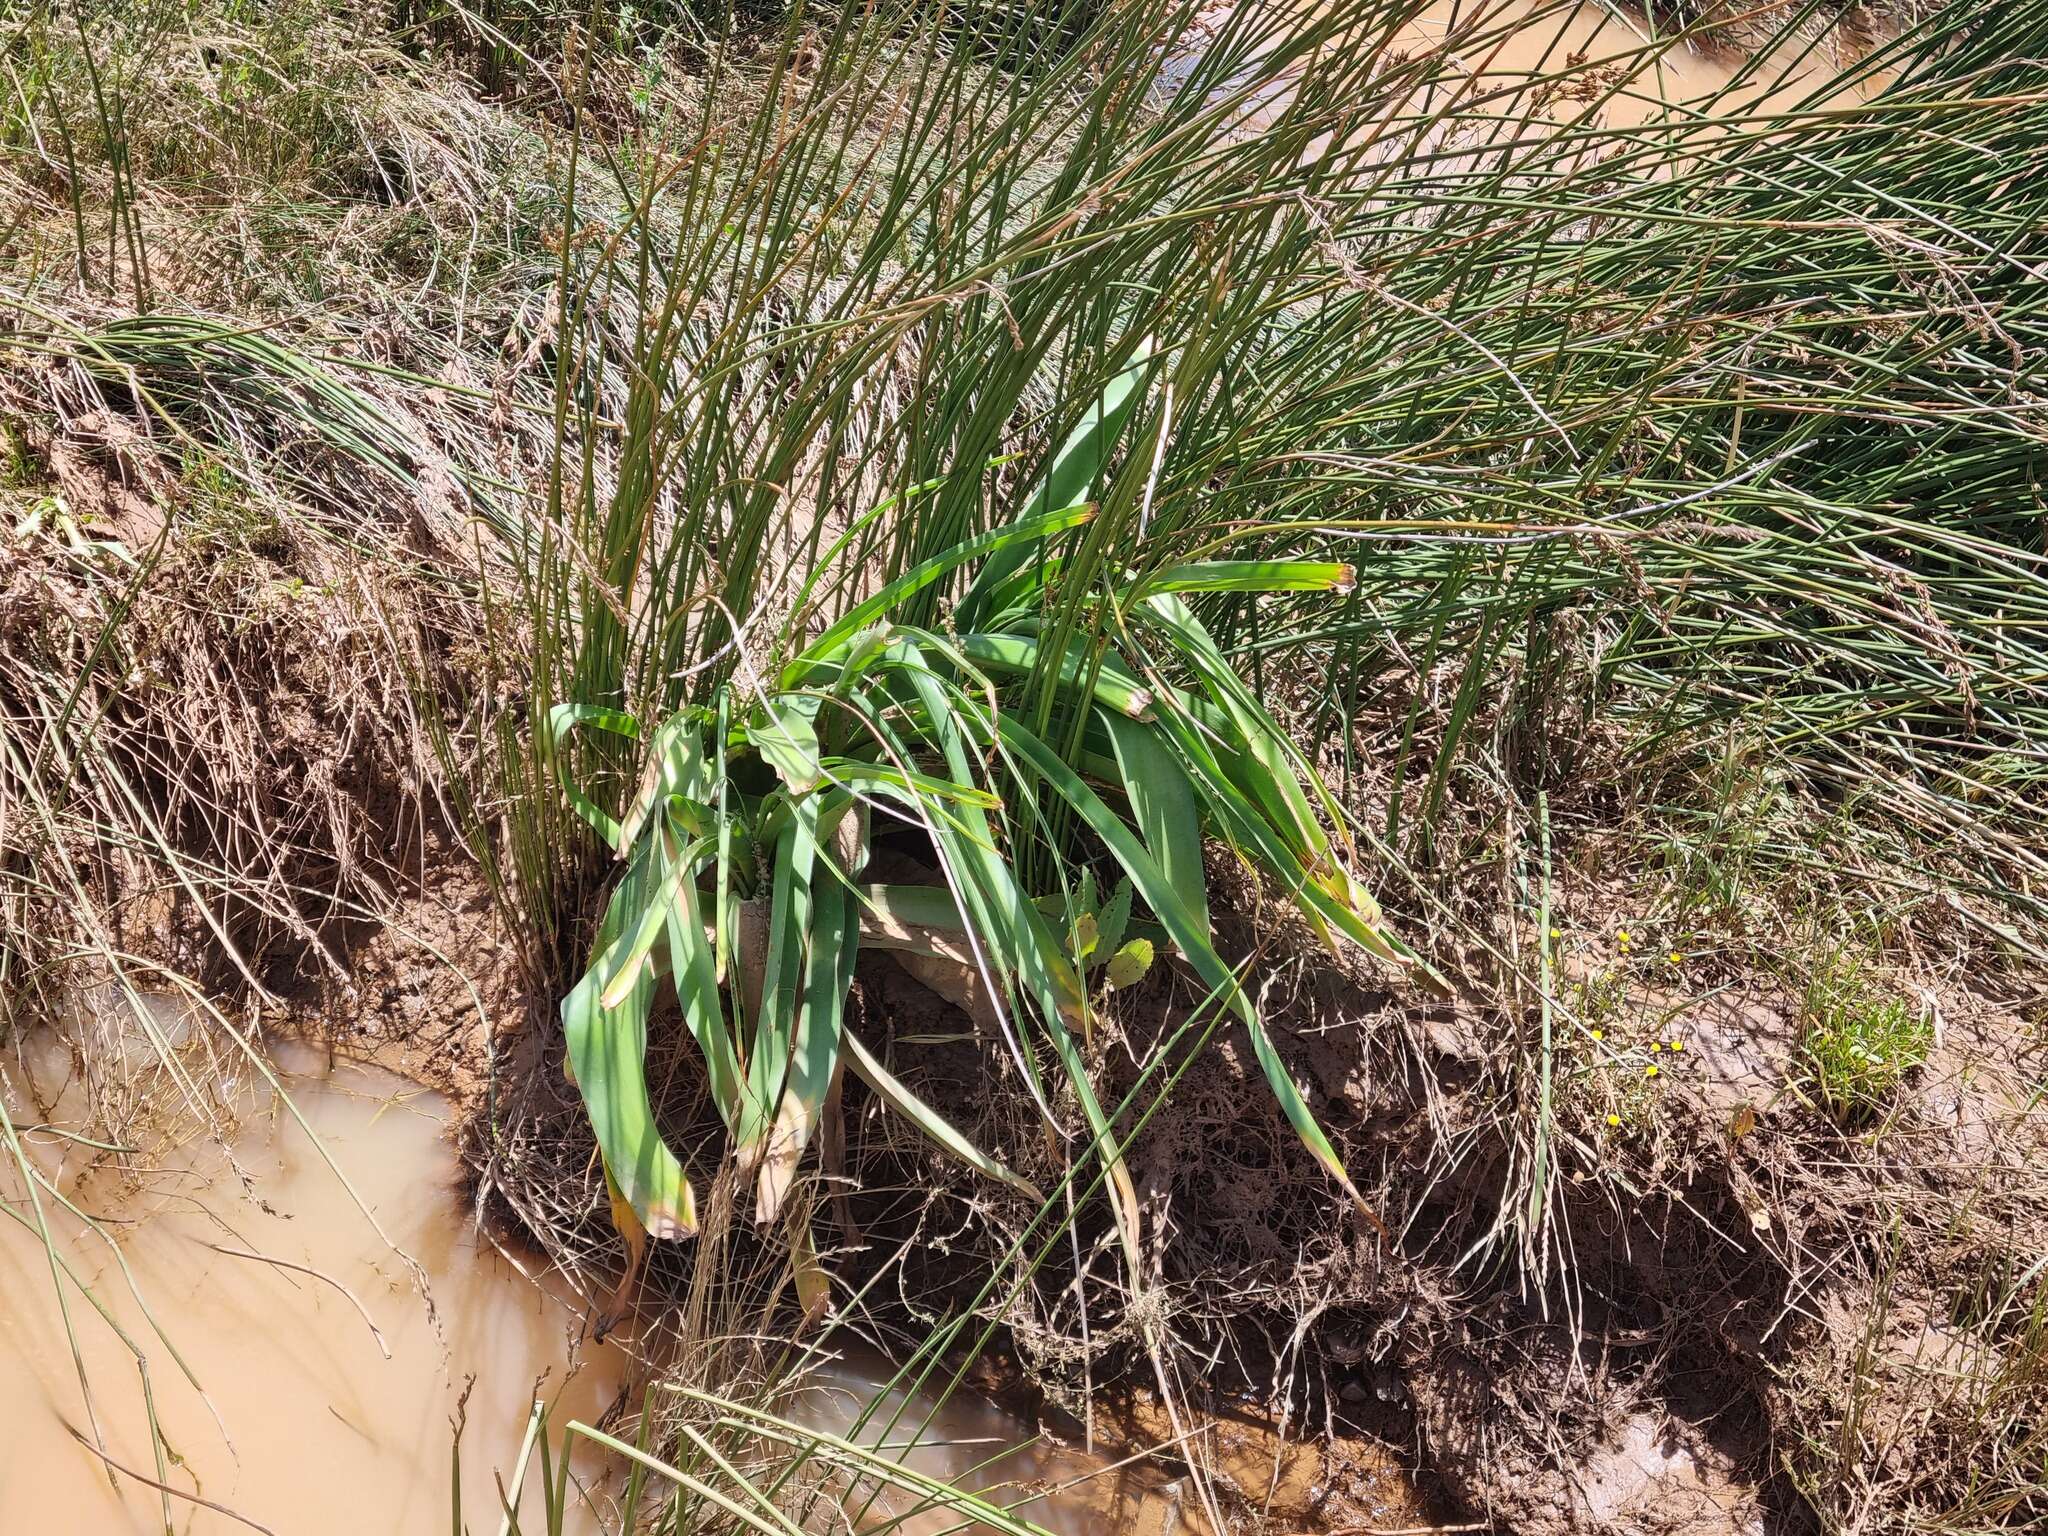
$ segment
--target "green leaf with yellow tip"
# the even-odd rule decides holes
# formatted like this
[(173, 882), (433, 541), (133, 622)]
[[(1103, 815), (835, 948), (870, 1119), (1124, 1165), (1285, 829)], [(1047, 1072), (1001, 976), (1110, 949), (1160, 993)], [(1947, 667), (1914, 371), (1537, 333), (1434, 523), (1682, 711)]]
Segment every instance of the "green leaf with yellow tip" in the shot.
[(1357, 581), (1354, 568), (1347, 564), (1305, 561), (1214, 560), (1187, 563), (1165, 569), (1141, 583), (1145, 592), (1207, 593), (1240, 592), (1325, 591), (1341, 594), (1351, 591)]
[(560, 1004), (568, 1061), (587, 1110), (609, 1180), (651, 1237), (670, 1241), (693, 1234), (698, 1226), (693, 1188), (658, 1131), (646, 1079), (647, 1020), (656, 980), (644, 965), (615, 1005), (602, 998), (624, 956), (629, 931), (652, 903), (659, 882), (648, 842), (641, 844), (607, 907), (596, 941), (596, 959)]

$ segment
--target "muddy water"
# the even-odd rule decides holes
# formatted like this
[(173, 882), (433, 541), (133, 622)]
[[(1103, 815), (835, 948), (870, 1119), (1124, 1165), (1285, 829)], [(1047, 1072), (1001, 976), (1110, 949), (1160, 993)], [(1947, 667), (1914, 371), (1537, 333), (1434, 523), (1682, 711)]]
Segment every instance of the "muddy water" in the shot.
[[(223, 1146), (182, 1106), (181, 1090), (132, 1034), (121, 1039), (137, 1070), (87, 1088), (68, 1048), (50, 1035), (0, 1059), (8, 1109), (38, 1170), (99, 1228), (93, 1230), (40, 1189), (59, 1256), (145, 1356), (164, 1458), (159, 1461), (134, 1352), (73, 1286), (60, 1312), (41, 1238), (13, 1220), (0, 1228), (0, 1532), (162, 1533), (164, 1496), (146, 1480), (168, 1483), (175, 1529), (196, 1536), (260, 1527), (284, 1536), (444, 1536), (452, 1530), (452, 1420), (463, 1403), (462, 1506), (471, 1533), (499, 1532), (498, 1480), (508, 1481), (535, 1395), (551, 1405), (553, 1422), (596, 1421), (619, 1395), (631, 1367), (616, 1350), (583, 1343), (580, 1311), (524, 1275), (477, 1235), (461, 1199), (442, 1099), (390, 1073), (274, 1041), (268, 1057), (305, 1128), (253, 1069), (208, 1104), (236, 1127)], [(1161, 1536), (1181, 1530), (1179, 1489), (1163, 1474), (1045, 1445), (1019, 1419), (968, 1392), (943, 1405), (891, 1396), (872, 1421), (894, 1454), (923, 1425), (907, 1463), (981, 1491), (1055, 1531)], [(846, 1430), (891, 1374), (881, 1356), (852, 1354), (822, 1364), (793, 1411), (818, 1429)], [(118, 1153), (85, 1144), (94, 1094), (128, 1098), (115, 1112), (133, 1149)], [(573, 1536), (611, 1531), (602, 1476), (569, 1526)], [(17, 1167), (0, 1154), (0, 1201), (31, 1215)], [(914, 1514), (891, 1528), (915, 1535), (958, 1528), (958, 1517)], [(875, 1518), (907, 1512), (893, 1495), (868, 1507), (865, 1491), (853, 1503)], [(538, 1531), (537, 1489), (528, 1489), (521, 1511)], [(219, 1058), (187, 1080), (218, 1082)], [(111, 1477), (92, 1448), (105, 1456), (134, 1475)], [(425, 1271), (424, 1288), (393, 1244)]]
[[(1589, 110), (1609, 127), (1631, 127), (1711, 98), (1716, 117), (1787, 109), (1834, 74), (1819, 52), (1788, 42), (1748, 65), (1731, 53), (1708, 54), (1682, 42), (1654, 49), (1648, 26), (1591, 2), (1564, 10), (1553, 0), (1434, 0), (1400, 30), (1391, 47), (1410, 53), (1447, 47), (1473, 85), (1469, 95), (1489, 94), (1527, 82), (1526, 95), (1508, 104), (1489, 102), (1490, 113), (1537, 105), (1551, 117), (1570, 120)], [(1562, 71), (1579, 71), (1584, 77), (1559, 94), (1544, 91), (1543, 80)], [(1597, 76), (1600, 90), (1584, 90)]]
[[(937, 1407), (928, 1396), (884, 1389), (892, 1374), (886, 1358), (854, 1347), (815, 1369), (793, 1408), (794, 1417), (811, 1429), (858, 1439), (902, 1465), (975, 1493), (1060, 1536), (1115, 1532), (1122, 1536), (1170, 1536), (1204, 1529), (1195, 1510), (1186, 1507), (1185, 1486), (1144, 1459), (1121, 1465), (1040, 1439), (1008, 1411), (970, 1392), (958, 1392)], [(958, 1513), (921, 1507), (905, 1490), (866, 1488), (841, 1495), (840, 1504), (864, 1524), (909, 1536), (938, 1536), (961, 1527)]]
[[(157, 1125), (136, 1136), (148, 1151), (113, 1158), (58, 1135), (80, 1108), (68, 1052), (49, 1039), (3, 1060), (12, 1111), (36, 1162), (76, 1206), (100, 1219), (104, 1238), (61, 1210), (52, 1215), (57, 1249), (148, 1357), (150, 1385), (170, 1452), (160, 1473), (133, 1355), (75, 1288), (65, 1298), (93, 1399), (88, 1416), (40, 1239), (11, 1220), (0, 1231), (0, 1532), (162, 1533), (161, 1496), (127, 1477), (113, 1481), (73, 1429), (91, 1438), (94, 1417), (107, 1455), (123, 1466), (225, 1507), (283, 1536), (447, 1536), (451, 1529), (451, 1419), (468, 1381), (462, 1501), (472, 1532), (497, 1533), (501, 1521), (492, 1473), (515, 1458), (536, 1389), (564, 1417), (596, 1421), (622, 1384), (624, 1361), (611, 1350), (577, 1345), (577, 1316), (478, 1239), (460, 1202), (441, 1100), (389, 1074), (280, 1045), (273, 1056), (294, 1102), (391, 1239), (426, 1270), (434, 1309), (295, 1122), (277, 1110), (266, 1084), (242, 1091), (231, 1149)], [(176, 1529), (200, 1536), (248, 1527), (174, 1496)], [(25, 1212), (18, 1170), (0, 1154), (0, 1197)], [(131, 1292), (113, 1249), (117, 1244), (150, 1315)], [(173, 1346), (205, 1394), (183, 1378)]]
[[(1838, 74), (1833, 49), (1788, 37), (1751, 60), (1729, 50), (1708, 53), (1683, 41), (1661, 41), (1641, 19), (1600, 4), (1561, 5), (1559, 0), (1430, 0), (1390, 32), (1380, 6), (1299, 0), (1308, 15), (1359, 17), (1337, 46), (1374, 52), (1391, 67), (1400, 59), (1441, 54), (1447, 65), (1432, 85), (1388, 106), (1377, 125), (1351, 128), (1343, 142), (1380, 146), (1373, 159), (1429, 153), (1433, 175), (1452, 175), (1464, 162), (1444, 151), (1515, 138), (1535, 123), (1576, 124), (1626, 130), (1658, 120), (1728, 122), (1797, 110)], [(1284, 78), (1248, 103), (1242, 126), (1255, 129), (1274, 120), (1293, 94)], [(1233, 8), (1227, 0), (1209, 12), (1168, 74), (1170, 82), (1182, 75)], [(1876, 82), (1859, 81), (1856, 94), (1867, 95)], [(1430, 121), (1416, 144), (1415, 127)]]
[[(395, 1075), (276, 1042), (268, 1058), (310, 1134), (247, 1065), (225, 1090), (221, 1057), (188, 1073), (207, 1103), (204, 1116), (185, 1107), (181, 1087), (129, 1036), (136, 1070), (87, 1085), (66, 1046), (45, 1035), (0, 1059), (7, 1108), (37, 1169), (96, 1229), (38, 1189), (59, 1257), (107, 1310), (112, 1324), (72, 1285), (60, 1312), (42, 1239), (15, 1220), (0, 1224), (0, 1532), (163, 1533), (166, 1483), (175, 1530), (195, 1536), (258, 1528), (284, 1536), (445, 1536), (452, 1528), (452, 1418), (463, 1410), (461, 1505), (469, 1532), (500, 1532), (499, 1479), (509, 1480), (535, 1396), (551, 1404), (554, 1423), (597, 1420), (620, 1396), (631, 1366), (617, 1351), (582, 1341), (581, 1312), (480, 1240), (460, 1199), (443, 1100)], [(1206, 1529), (1184, 1483), (1144, 1455), (1093, 1456), (1043, 1440), (1021, 1419), (970, 1391), (944, 1403), (883, 1391), (893, 1371), (880, 1354), (833, 1350), (789, 1410), (814, 1429), (857, 1436), (927, 1475), (977, 1491), (1055, 1533), (1166, 1536)], [(1259, 1503), (1279, 1488), (1282, 1456), (1306, 1457), (1296, 1481), (1324, 1479), (1319, 1452), (1221, 1428), (1206, 1440), (1218, 1476)], [(860, 1527), (924, 1536), (961, 1529), (958, 1515), (918, 1509), (899, 1491), (837, 1490)], [(1358, 1482), (1350, 1508), (1413, 1524), (1418, 1508), (1404, 1476), (1390, 1463)], [(130, 1151), (87, 1145), (87, 1103), (125, 1095), (114, 1111)], [(570, 1536), (606, 1532), (607, 1481), (597, 1467)], [(0, 1148), (0, 1202), (29, 1215), (20, 1171)], [(1134, 1420), (1124, 1437), (1136, 1453), (1171, 1436), (1165, 1425)], [(135, 1350), (144, 1354), (163, 1451), (151, 1431)], [(849, 1528), (822, 1504), (810, 1512), (815, 1529)], [(521, 1502), (527, 1530), (543, 1529), (532, 1487)], [(217, 1113), (234, 1128), (221, 1140), (195, 1130)], [(424, 1271), (424, 1287), (393, 1244)], [(108, 1476), (103, 1456), (132, 1475)]]
[[(1240, 1528), (1296, 1533), (1432, 1530), (1442, 1522), (1441, 1511), (1417, 1489), (1410, 1465), (1381, 1442), (1360, 1436), (1319, 1444), (1291, 1441), (1261, 1414), (1232, 1412), (1187, 1420), (1188, 1435), (1163, 1462), (1147, 1453), (1176, 1444), (1174, 1424), (1148, 1395), (1098, 1400), (1096, 1452), (1031, 1433), (1016, 1416), (971, 1391), (958, 1392), (937, 1408), (929, 1396), (883, 1389), (893, 1374), (883, 1356), (853, 1347), (814, 1372), (791, 1413), (812, 1428), (884, 1447), (901, 1464), (969, 1490), (1061, 1536), (1206, 1536), (1212, 1530), (1187, 1464), (1198, 1460), (1229, 1509), (1259, 1510), (1260, 1516)], [(945, 1536), (962, 1528), (957, 1513), (923, 1508), (906, 1491), (866, 1489), (841, 1504), (871, 1527), (907, 1536)]]

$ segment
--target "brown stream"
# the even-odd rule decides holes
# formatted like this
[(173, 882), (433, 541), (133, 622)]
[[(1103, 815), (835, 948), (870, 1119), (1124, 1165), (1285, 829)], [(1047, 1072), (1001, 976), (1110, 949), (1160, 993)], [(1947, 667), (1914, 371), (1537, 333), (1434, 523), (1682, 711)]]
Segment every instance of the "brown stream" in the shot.
[[(1404, 27), (1394, 46), (1413, 53), (1444, 46), (1448, 38), (1485, 36), (1454, 50), (1464, 73), (1475, 81), (1475, 92), (1495, 92), (1526, 80), (1540, 94), (1543, 79), (1575, 62), (1623, 80), (1623, 88), (1600, 104), (1598, 118), (1610, 127), (1632, 127), (1668, 112), (1671, 104), (1695, 103), (1719, 95), (1712, 108), (1716, 117), (1779, 110), (1793, 105), (1833, 73), (1820, 52), (1785, 44), (1744, 68), (1732, 54), (1709, 55), (1682, 43), (1643, 56), (1654, 35), (1641, 23), (1591, 2), (1562, 12), (1553, 0), (1434, 0)], [(1549, 116), (1567, 119), (1586, 109), (1576, 88), (1548, 107)], [(1496, 102), (1491, 111), (1511, 112), (1513, 108)]]
[[(468, 1380), (462, 1500), (472, 1531), (495, 1533), (501, 1523), (492, 1472), (515, 1459), (536, 1391), (563, 1417), (595, 1422), (621, 1385), (623, 1361), (613, 1351), (577, 1344), (578, 1317), (479, 1238), (457, 1193), (457, 1163), (443, 1136), (444, 1102), (393, 1075), (285, 1044), (270, 1051), (293, 1102), (389, 1238), (427, 1272), (433, 1312), (403, 1263), (259, 1076), (241, 1095), (231, 1152), (184, 1124), (149, 1128), (142, 1155), (112, 1159), (38, 1126), (75, 1124), (83, 1096), (67, 1051), (47, 1036), (1, 1059), (9, 1107), (35, 1161), (73, 1203), (99, 1220), (101, 1237), (38, 1190), (61, 1255), (146, 1356), (157, 1418), (176, 1460), (159, 1472), (134, 1355), (73, 1285), (64, 1306), (92, 1396), (89, 1417), (41, 1238), (13, 1220), (0, 1226), (0, 1532), (163, 1533), (160, 1494), (131, 1478), (111, 1479), (88, 1444), (95, 1416), (105, 1454), (125, 1468), (227, 1507), (282, 1536), (449, 1536), (452, 1417)], [(205, 1534), (248, 1528), (183, 1498), (171, 1499), (177, 1530)], [(0, 1194), (13, 1211), (29, 1213), (18, 1168), (0, 1156)]]
[[(195, 1536), (263, 1528), (282, 1536), (450, 1536), (454, 1418), (467, 1391), (461, 1452), (463, 1517), (472, 1536), (501, 1532), (498, 1479), (509, 1483), (535, 1397), (550, 1403), (553, 1423), (597, 1422), (629, 1376), (624, 1356), (583, 1340), (582, 1312), (481, 1240), (461, 1198), (442, 1098), (388, 1072), (275, 1041), (266, 1056), (311, 1136), (254, 1068), (240, 1065), (226, 1147), (207, 1134), (141, 1040), (127, 1040), (145, 1102), (180, 1104), (174, 1113), (117, 1113), (135, 1150), (118, 1156), (80, 1142), (92, 1096), (65, 1045), (47, 1034), (0, 1058), (7, 1108), (32, 1162), (97, 1231), (37, 1187), (58, 1256), (148, 1359), (148, 1385), (167, 1452), (159, 1464), (134, 1351), (68, 1280), (61, 1312), (42, 1238), (19, 1220), (0, 1223), (0, 1533), (163, 1536), (166, 1482), (175, 1530)], [(1179, 1489), (1161, 1472), (1040, 1444), (1032, 1428), (983, 1398), (961, 1393), (936, 1414), (922, 1397), (890, 1428), (900, 1394), (860, 1433), (926, 1473), (979, 1489), (1053, 1531), (1157, 1536), (1182, 1529)], [(846, 1433), (890, 1373), (877, 1354), (826, 1364), (791, 1412), (817, 1429)], [(914, 1513), (889, 1494), (868, 1512), (908, 1536), (959, 1528), (958, 1518)], [(0, 1203), (33, 1219), (20, 1169), (0, 1148)], [(606, 1480), (598, 1476), (571, 1536), (608, 1532)], [(540, 1532), (536, 1477), (521, 1503), (525, 1531)], [(394, 1246), (422, 1266), (424, 1292)]]
[[(1555, 0), (1428, 0), (1390, 38), (1377, 8), (1328, 0), (1297, 0), (1309, 15), (1362, 17), (1346, 44), (1353, 49), (1378, 48), (1388, 61), (1443, 51), (1448, 61), (1431, 86), (1388, 106), (1381, 121), (1347, 129), (1345, 141), (1376, 146), (1374, 157), (1427, 153), (1433, 174), (1450, 177), (1472, 162), (1460, 156), (1493, 142), (1527, 142), (1528, 130), (1543, 123), (1628, 130), (1656, 120), (1725, 122), (1799, 110), (1839, 69), (1834, 48), (1787, 37), (1748, 62), (1731, 50), (1710, 52), (1652, 31), (1641, 20), (1592, 1), (1568, 7)], [(1270, 123), (1292, 98), (1293, 86), (1286, 73), (1246, 101), (1242, 125), (1253, 129)], [(1179, 77), (1234, 8), (1233, 0), (1223, 0), (1203, 13), (1185, 51), (1167, 64), (1169, 82)], [(1846, 100), (1869, 95), (1877, 81), (1865, 76)], [(1618, 140), (1589, 150), (1590, 155), (1613, 151)]]

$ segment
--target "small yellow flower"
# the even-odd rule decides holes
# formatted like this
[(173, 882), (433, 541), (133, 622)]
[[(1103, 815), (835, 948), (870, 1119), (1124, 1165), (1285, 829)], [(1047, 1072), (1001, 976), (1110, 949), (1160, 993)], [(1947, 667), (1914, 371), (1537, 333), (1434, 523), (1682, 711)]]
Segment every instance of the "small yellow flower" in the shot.
[(1611, 1113), (1606, 1116), (1606, 1123), (1611, 1127), (1617, 1127), (1622, 1123), (1618, 1114)]
[(1678, 965), (1683, 963), (1684, 957), (1680, 951), (1674, 950), (1669, 953), (1668, 958), (1673, 965)]
[(1632, 937), (1629, 931), (1625, 928), (1617, 929), (1617, 937), (1620, 942), (1625, 945), (1631, 942)]
[(1646, 1067), (1645, 1076), (1654, 1078), (1659, 1075), (1659, 1068), (1655, 1064)]
[(1673, 1040), (1670, 1044), (1670, 1049), (1674, 1052), (1682, 1052), (1685, 1048), (1685, 1043), (1681, 1040)]
[(1560, 929), (1553, 926), (1548, 931), (1549, 937), (1553, 942), (1562, 938), (1562, 933)]
[(1651, 1053), (1656, 1053), (1662, 1050), (1662, 1044), (1657, 1042), (1652, 1042), (1648, 1048)]
[(1604, 1031), (1600, 1029), (1596, 1028), (1590, 1031), (1591, 1038), (1596, 1042), (1604, 1041)]

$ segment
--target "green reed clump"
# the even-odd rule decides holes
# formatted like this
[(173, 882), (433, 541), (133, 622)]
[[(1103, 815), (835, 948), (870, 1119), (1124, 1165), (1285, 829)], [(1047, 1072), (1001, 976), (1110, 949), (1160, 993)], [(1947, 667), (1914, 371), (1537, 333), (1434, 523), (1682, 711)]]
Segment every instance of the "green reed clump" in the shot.
[[(599, 930), (594, 964), (562, 1004), (568, 1050), (618, 1197), (658, 1236), (684, 1237), (697, 1227), (692, 1188), (659, 1134), (643, 1075), (648, 1011), (664, 961), (745, 1174), (760, 1180), (757, 1220), (774, 1220), (842, 1061), (958, 1155), (1039, 1199), (1037, 1190), (971, 1149), (901, 1087), (841, 1024), (862, 943), (951, 963), (984, 992), (1032, 1097), (1058, 1134), (1036, 1042), (1008, 1021), (1028, 1015), (1042, 1028), (1094, 1138), (1113, 1145), (1082, 1054), (1094, 1031), (1088, 971), (1106, 942), (1132, 982), (1150, 965), (1151, 938), (1121, 947), (1134, 907), (1240, 1018), (1284, 1113), (1313, 1154), (1349, 1190), (1351, 1183), (1213, 938), (1201, 849), (1205, 829), (1272, 878), (1320, 932), (1404, 964), (1408, 955), (1380, 930), (1378, 905), (1350, 873), (1338, 808), (1184, 603), (1190, 592), (1334, 590), (1351, 582), (1349, 567), (1310, 562), (1198, 560), (1114, 582), (1088, 600), (1087, 627), (1064, 643), (1045, 623), (1063, 598), (1048, 578), (1086, 538), (1097, 509), (1083, 501), (1140, 393), (1127, 379), (1069, 441), (1013, 521), (921, 562), (851, 606), (806, 643), (791, 632), (810, 598), (801, 588), (780, 640), (758, 648), (774, 671), (723, 687), (656, 724), (599, 704), (557, 704), (543, 739), (567, 771), (567, 732), (581, 726), (640, 744), (645, 760), (631, 804), (616, 817), (568, 779), (567, 801), (628, 864)], [(1022, 859), (1053, 815), (1069, 817), (1124, 877), (1109, 935), (1086, 874), (1041, 893), (1026, 888)], [(878, 822), (921, 834), (937, 867), (931, 884), (862, 884)], [(936, 583), (972, 573), (942, 631), (901, 618)], [(1119, 1169), (1120, 1221), (1136, 1264), (1137, 1199)], [(1065, 752), (1051, 746), (1046, 721), (1071, 722)], [(1109, 785), (1122, 814), (1088, 780)]]
[[(556, 443), (544, 507), (512, 554), (530, 627), (524, 684), (534, 720), (602, 722), (614, 735), (569, 752), (561, 732), (505, 723), (500, 762), (525, 785), (571, 770), (571, 804), (522, 793), (500, 878), (540, 937), (564, 918), (562, 874), (588, 856), (578, 808), (629, 862), (591, 973), (565, 1006), (573, 1060), (627, 1069), (584, 1084), (626, 1202), (671, 1234), (690, 1229), (681, 1172), (632, 1089), (646, 1004), (639, 965), (672, 914), (665, 950), (741, 1156), (753, 1166), (779, 1120), (796, 1154), (835, 1064), (855, 935), (885, 926), (852, 858), (824, 857), (836, 827), (894, 816), (924, 831), (939, 883), (902, 899), (952, 931), (1002, 1017), (1021, 1007), (1039, 1030), (1006, 1036), (1012, 1062), (1049, 1118), (1040, 1054), (1049, 1051), (1096, 1141), (1109, 1132), (1066, 1024), (1088, 1021), (1064, 900), (1091, 859), (1120, 864), (1136, 904), (1214, 989), (1238, 986), (1210, 943), (1198, 852), (1205, 830), (1240, 846), (1316, 924), (1394, 955), (1345, 849), (1338, 808), (1181, 598), (1342, 587), (1350, 576), (1333, 562), (1221, 560), (1232, 531), (1201, 502), (1239, 453), (1217, 426), (1238, 357), (1332, 283), (1312, 193), (1331, 173), (1314, 147), (1338, 95), (1370, 74), (1322, 46), (1332, 33), (1235, 18), (1178, 93), (1159, 81), (1185, 10), (1160, 4), (1084, 27), (1068, 53), (1038, 47), (1051, 13), (845, 14), (794, 15), (765, 69), (741, 70), (719, 52), (701, 94), (625, 160), (571, 167), (571, 209), (598, 198), (585, 238), (564, 241), (555, 301), (572, 348), (557, 362)], [(759, 1017), (728, 987), (740, 902), (771, 903)], [(1319, 1161), (1342, 1168), (1241, 993), (1236, 998), (1271, 1087)], [(1298, 68), (1306, 84), (1280, 131), (1234, 133), (1230, 125), (1267, 81)], [(643, 765), (662, 779), (668, 809), (613, 822)], [(724, 116), (738, 89), (777, 103), (769, 117)], [(716, 906), (714, 949), (684, 911)], [(1135, 1262), (1136, 1217), (1127, 1198), (1118, 1218)], [(1282, 423), (1296, 407), (1271, 398), (1257, 412)]]
[(1934, 1023), (1930, 1010), (1889, 986), (1853, 953), (1837, 952), (1820, 961), (1803, 991), (1800, 1047), (1812, 1089), (1823, 1109), (1843, 1127), (1863, 1124), (1882, 1115), (1897, 1091), (1926, 1059), (1934, 1043)]

